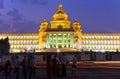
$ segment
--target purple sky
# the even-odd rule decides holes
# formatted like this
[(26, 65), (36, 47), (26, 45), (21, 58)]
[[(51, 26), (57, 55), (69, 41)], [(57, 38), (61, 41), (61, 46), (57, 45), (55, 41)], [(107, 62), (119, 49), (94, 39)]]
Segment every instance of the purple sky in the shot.
[(49, 22), (52, 18), (52, 16), (57, 10), (59, 2), (63, 4), (63, 9), (69, 16), (70, 21), (72, 22), (75, 20), (73, 19), (78, 19), (78, 20), (81, 24), (83, 32), (90, 33), (120, 33), (120, 0), (0, 0), (0, 33), (37, 33), (39, 28), (40, 23), (42, 22), (45, 17)]

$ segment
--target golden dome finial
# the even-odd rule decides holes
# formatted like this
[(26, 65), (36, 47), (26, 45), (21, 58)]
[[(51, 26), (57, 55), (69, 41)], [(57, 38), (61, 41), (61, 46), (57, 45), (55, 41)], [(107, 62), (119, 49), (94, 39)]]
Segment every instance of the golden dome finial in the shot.
[(78, 21), (76, 18), (75, 21)]
[(73, 22), (73, 24), (80, 24), (78, 20), (76, 18)]
[(59, 4), (58, 7), (58, 11), (53, 15), (53, 19), (56, 20), (67, 20), (68, 19), (68, 15), (64, 12), (62, 8), (62, 4)]
[(45, 18), (41, 24), (42, 25), (48, 25), (48, 23)]
[(76, 19), (75, 18), (74, 23), (79, 21)]
[(44, 23), (46, 20), (46, 18), (44, 18)]
[(58, 10), (62, 10), (62, 4), (59, 4), (58, 6)]

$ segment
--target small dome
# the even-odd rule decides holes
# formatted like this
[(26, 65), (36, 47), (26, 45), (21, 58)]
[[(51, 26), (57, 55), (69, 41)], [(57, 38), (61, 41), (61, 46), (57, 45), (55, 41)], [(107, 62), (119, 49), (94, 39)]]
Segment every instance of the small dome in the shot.
[(68, 15), (62, 10), (62, 4), (59, 4), (58, 9), (58, 11), (53, 15), (53, 19), (56, 20), (64, 20), (68, 19)]
[(73, 23), (73, 24), (77, 25), (75, 24), (79, 24), (80, 26), (80, 24), (76, 18)]
[(45, 18), (44, 21), (40, 24), (43, 25), (48, 25), (48, 23)]

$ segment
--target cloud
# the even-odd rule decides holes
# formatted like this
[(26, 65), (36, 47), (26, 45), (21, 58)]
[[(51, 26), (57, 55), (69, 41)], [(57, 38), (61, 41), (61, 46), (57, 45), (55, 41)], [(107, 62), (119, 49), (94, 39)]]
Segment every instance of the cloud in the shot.
[(11, 16), (13, 20), (14, 21), (18, 21), (22, 20), (22, 15), (20, 14), (18, 9), (14, 8), (14, 9), (8, 12), (7, 15)]
[(0, 20), (0, 24), (4, 23), (2, 22), (4, 21)]
[(1, 12), (0, 11), (0, 16), (2, 16)]
[(20, 22), (8, 23), (3, 20), (0, 20), (0, 33), (37, 33), (39, 29), (39, 23), (38, 23), (34, 21), (24, 21)]
[(0, 9), (3, 9), (4, 7), (4, 0), (0, 0)]
[(26, 21), (24, 22), (20, 22), (18, 23), (16, 22), (13, 27), (16, 28), (16, 32), (19, 33), (23, 32), (24, 33), (37, 33), (39, 28), (39, 23), (37, 23), (34, 21)]
[(18, 0), (21, 1), (22, 3), (26, 3), (35, 4), (45, 5), (49, 2), (46, 0)]
[(11, 2), (14, 2), (14, 0), (11, 0)]
[(3, 22), (3, 20), (0, 20), (0, 24), (4, 23)]
[(47, 0), (32, 0), (30, 1), (34, 4), (46, 5), (48, 3)]
[(9, 33), (11, 31), (10, 24), (5, 23), (3, 20), (0, 20), (0, 33)]

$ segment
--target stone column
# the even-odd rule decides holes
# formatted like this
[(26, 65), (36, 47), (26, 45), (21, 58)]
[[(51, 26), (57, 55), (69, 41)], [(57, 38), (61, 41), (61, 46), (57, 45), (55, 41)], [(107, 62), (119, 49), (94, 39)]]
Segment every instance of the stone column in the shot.
[(68, 33), (66, 33), (66, 46), (68, 49)]
[(61, 45), (62, 43), (62, 48), (64, 48), (64, 33), (62, 33), (62, 42)]
[(52, 45), (52, 48), (54, 48), (54, 44), (53, 33), (52, 34), (51, 38), (52, 36), (52, 43), (51, 41)]
[(50, 41), (51, 37), (50, 39), (50, 34), (49, 34), (48, 38), (50, 49), (51, 47), (51, 39)]
[(58, 48), (58, 33), (56, 33), (56, 48)]

